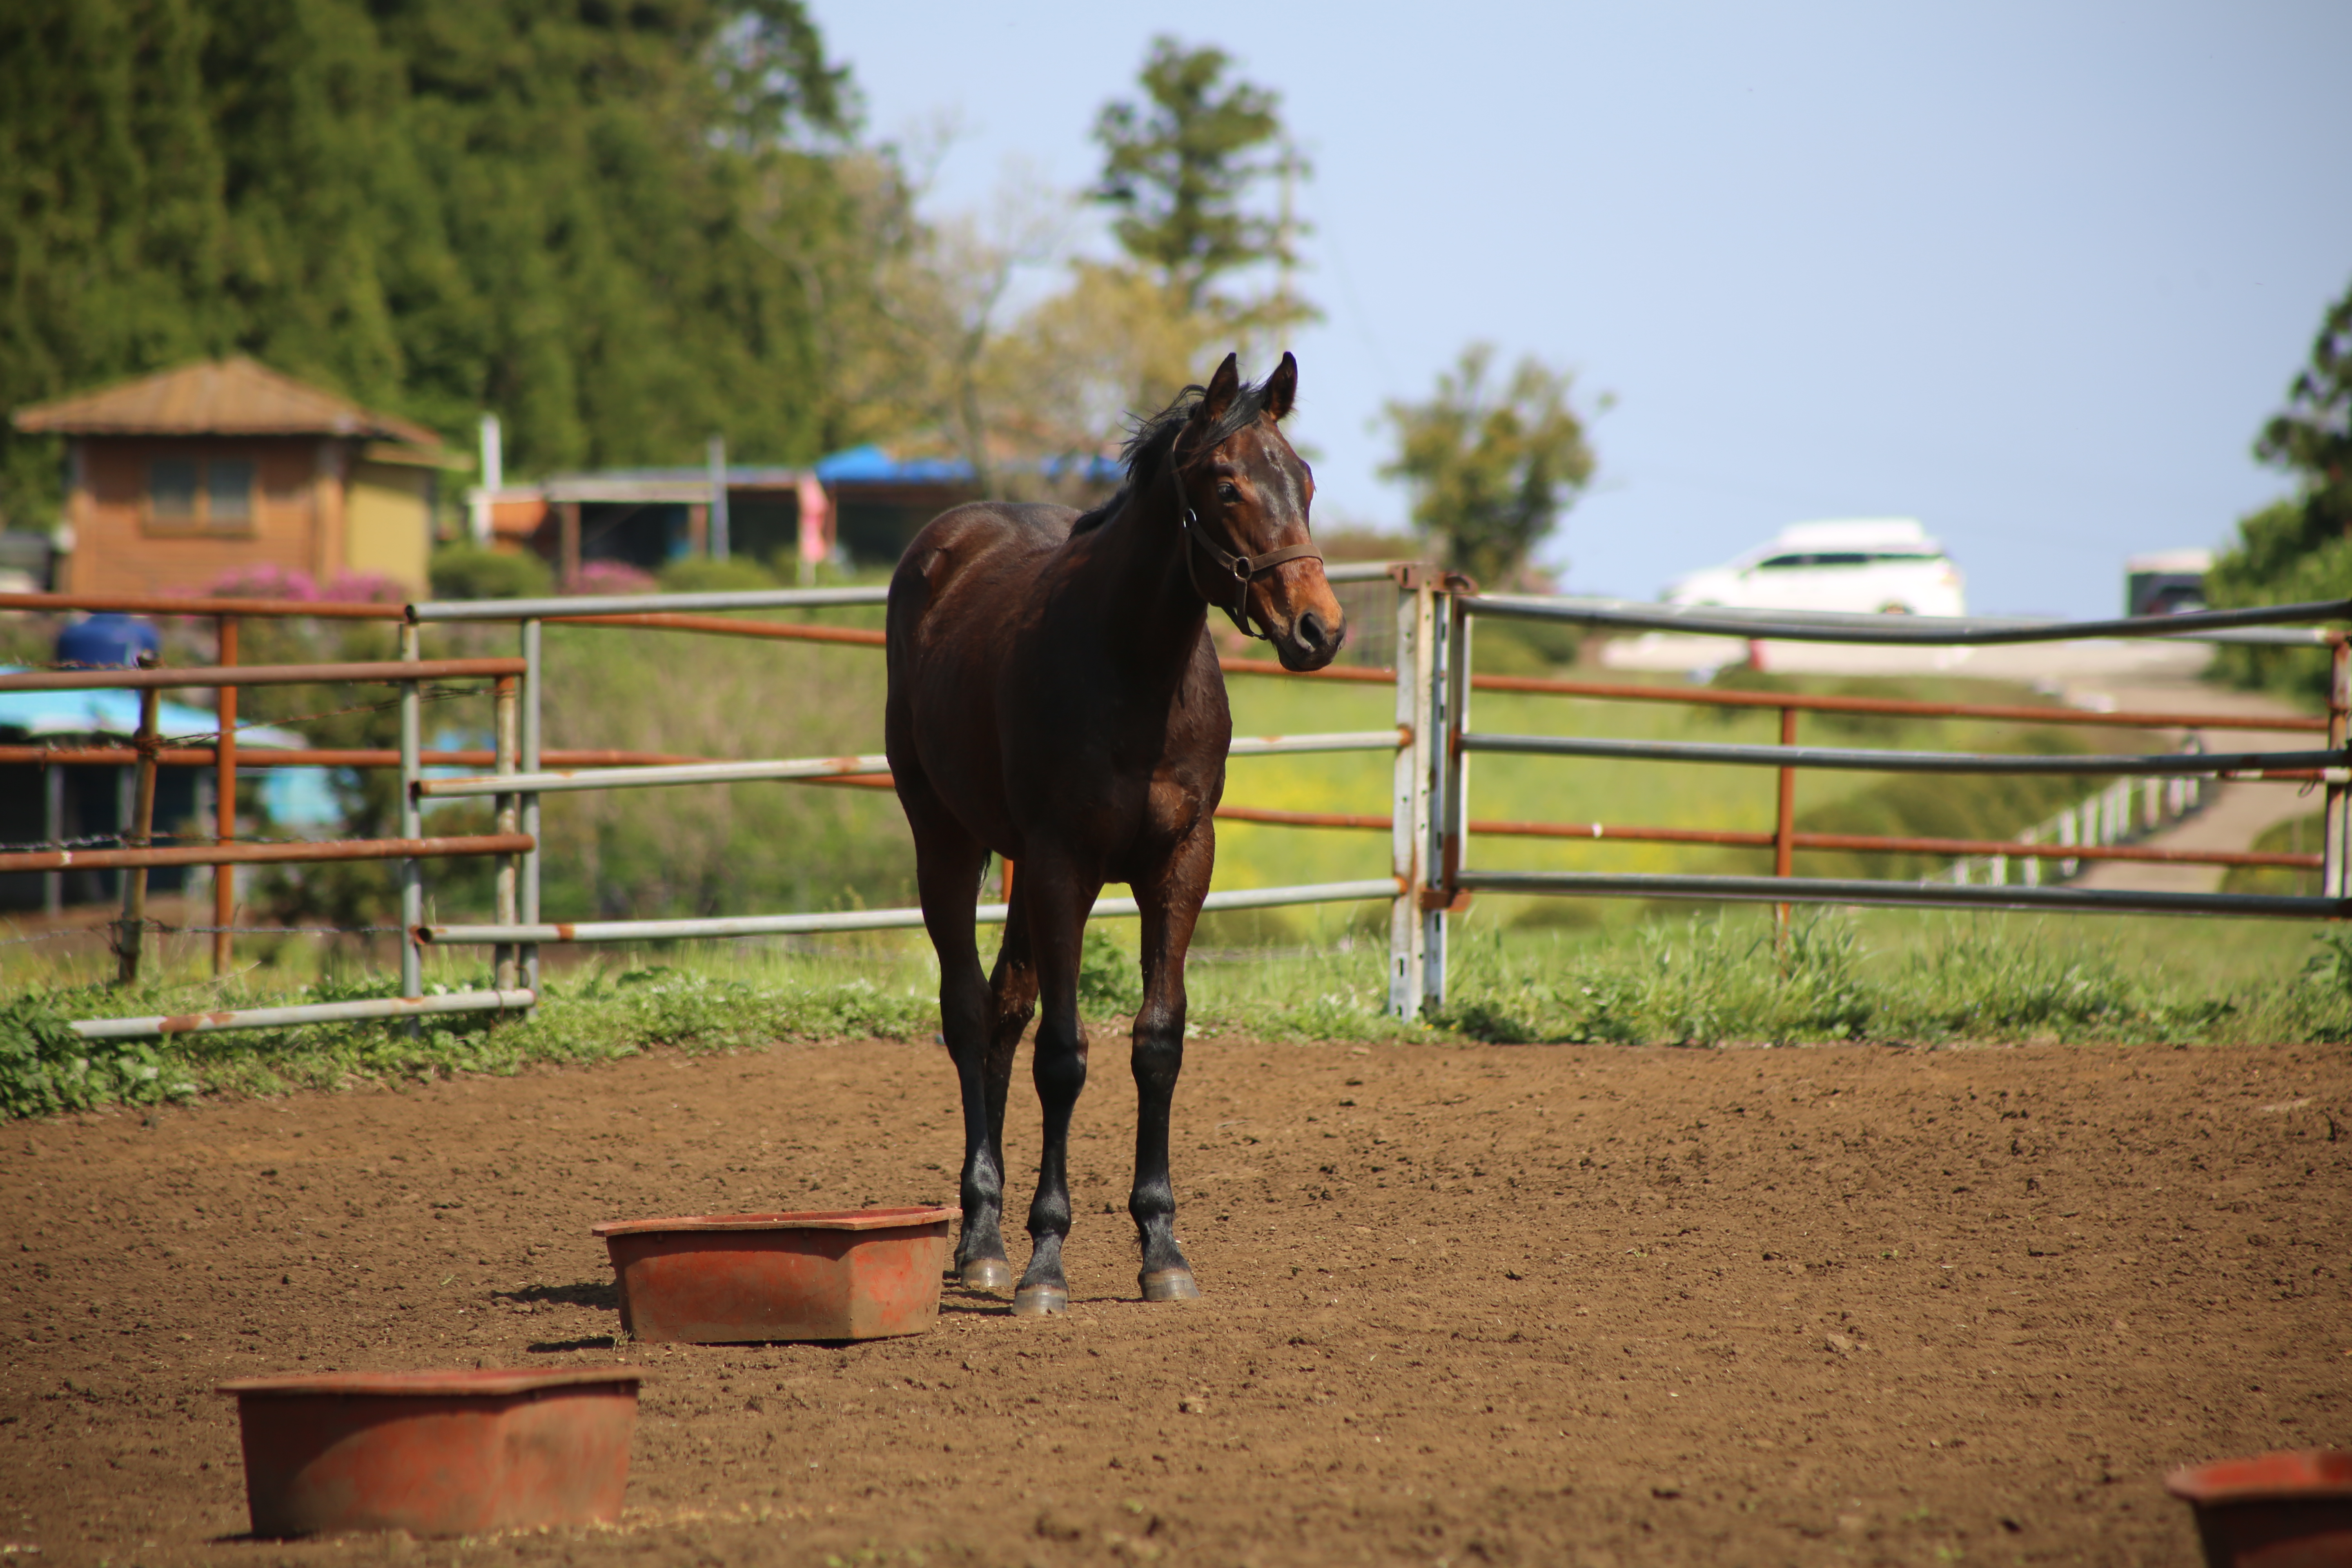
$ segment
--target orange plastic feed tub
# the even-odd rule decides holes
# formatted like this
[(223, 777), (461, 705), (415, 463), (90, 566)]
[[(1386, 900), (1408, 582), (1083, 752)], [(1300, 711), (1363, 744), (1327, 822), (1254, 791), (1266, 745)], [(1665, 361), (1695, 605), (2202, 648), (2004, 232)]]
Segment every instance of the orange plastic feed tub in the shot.
[(796, 1341), (852, 1341), (922, 1332), (935, 1324), (953, 1209), (925, 1206), (850, 1211), (715, 1215), (604, 1223), (592, 1228), (604, 1239), (618, 1279), (622, 1328), (640, 1341), (717, 1343)]
[(2166, 1477), (2167, 1490), (2192, 1505), (2207, 1562), (2213, 1568), (2352, 1568), (2352, 1450), (2286, 1450), (2180, 1468)]
[(488, 1369), (385, 1373), (334, 1373), (244, 1380), (220, 1385), (237, 1397), (252, 1532), (267, 1538), (396, 1528), (419, 1536), (452, 1536), (499, 1530), (615, 1521), (621, 1513), (640, 1374), (622, 1368), (547, 1371)]

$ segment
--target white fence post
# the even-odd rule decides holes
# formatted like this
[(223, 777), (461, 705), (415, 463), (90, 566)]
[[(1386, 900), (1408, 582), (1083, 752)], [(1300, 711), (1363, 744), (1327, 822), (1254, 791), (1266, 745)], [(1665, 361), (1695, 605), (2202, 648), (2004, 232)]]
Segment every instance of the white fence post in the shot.
[(1443, 1006), (1447, 988), (1447, 913), (1465, 840), (1468, 759), (1458, 740), (1466, 723), (1471, 655), (1470, 617), (1464, 601), (1465, 589), (1449, 581), (1432, 585), (1447, 591), (1432, 616), (1442, 636), (1442, 664), (1432, 683), (1429, 705), (1433, 771), (1437, 782), (1433, 793), (1431, 831), (1427, 861), (1429, 888), (1423, 912), (1425, 1000)]
[[(2347, 846), (2347, 801), (2352, 801), (2352, 793), (2340, 784), (2329, 783), (2325, 787), (2323, 816), (2322, 894), (2339, 899), (2346, 895), (2347, 862), (2352, 862), (2352, 846)], [(2327, 738), (2329, 750), (2342, 750), (2347, 745), (2347, 710), (2352, 710), (2352, 665), (2347, 665), (2347, 643), (2338, 635), (2332, 643)]]
[(1434, 638), (1433, 595), (1425, 567), (1405, 566), (1393, 570), (1396, 584), (1395, 711), (1398, 727), (1410, 732), (1411, 741), (1397, 751), (1393, 766), (1391, 865), (1400, 888), (1392, 904), (1390, 932), (1389, 1008), (1395, 1016), (1410, 1021), (1419, 1017), (1423, 1001), (1425, 953), (1420, 897), (1426, 880), (1424, 854), (1431, 832), (1430, 802), (1433, 706)]
[[(521, 653), (525, 662), (521, 697), (520, 772), (537, 773), (542, 770), (543, 622), (536, 617), (524, 620), (520, 628)], [(534, 847), (524, 855), (521, 868), (520, 919), (528, 926), (541, 921), (541, 796), (533, 790), (521, 794), (521, 830), (531, 837)], [(535, 994), (541, 983), (539, 945), (534, 942), (520, 943), (518, 952), (523, 987)]]
[[(416, 787), (421, 779), (422, 717), (420, 683), (410, 679), (401, 683), (398, 702), (399, 765), (399, 830), (403, 837), (413, 840), (423, 837), (421, 802)], [(412, 855), (400, 861), (399, 875), (401, 933), (399, 937), (401, 996), (413, 1001), (423, 996), (422, 949), (417, 931), (424, 922), (423, 861)], [(415, 622), (404, 622), (399, 630), (399, 657), (404, 661), (415, 662), (420, 657), (420, 628)]]

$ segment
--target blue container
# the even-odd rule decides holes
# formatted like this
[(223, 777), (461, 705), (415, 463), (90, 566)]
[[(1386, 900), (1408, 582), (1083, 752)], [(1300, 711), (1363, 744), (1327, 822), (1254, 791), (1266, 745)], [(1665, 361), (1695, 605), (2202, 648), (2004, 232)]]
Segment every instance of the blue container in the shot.
[(56, 660), (61, 664), (91, 667), (116, 668), (135, 666), (142, 655), (160, 656), (160, 636), (152, 625), (136, 617), (116, 614), (97, 614), (70, 626), (59, 634), (56, 646)]

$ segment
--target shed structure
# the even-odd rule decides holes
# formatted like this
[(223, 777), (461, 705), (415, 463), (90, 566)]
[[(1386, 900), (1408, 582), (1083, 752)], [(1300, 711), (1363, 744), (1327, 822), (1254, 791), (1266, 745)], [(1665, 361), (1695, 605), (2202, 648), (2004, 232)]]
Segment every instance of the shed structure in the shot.
[(83, 594), (156, 594), (201, 588), (235, 570), (276, 567), (327, 583), (346, 573), (381, 574), (419, 598), (427, 595), (438, 474), (472, 466), (425, 426), (374, 411), (241, 356), (185, 366), (16, 411), (16, 429), (67, 437), (68, 549), (58, 570), (58, 590)]

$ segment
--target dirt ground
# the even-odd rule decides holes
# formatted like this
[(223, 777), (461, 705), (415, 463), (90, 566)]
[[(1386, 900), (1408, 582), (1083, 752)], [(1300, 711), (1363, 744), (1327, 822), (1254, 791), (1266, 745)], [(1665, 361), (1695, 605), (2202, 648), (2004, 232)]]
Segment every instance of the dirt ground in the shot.
[[(1178, 1104), (1181, 1226), (1208, 1296), (1194, 1305), (1139, 1304), (1125, 1200), (1132, 1104), (1122, 1036), (1097, 1033), (1095, 1087), (1080, 1107), (1069, 1316), (1014, 1321), (995, 1299), (949, 1291), (936, 1332), (863, 1346), (614, 1347), (610, 1272), (588, 1226), (600, 1218), (951, 1199), (958, 1123), (945, 1056), (934, 1047), (852, 1042), (701, 1059), (658, 1054), (615, 1066), (12, 1126), (1, 1133), (0, 1549), (57, 1562), (260, 1563), (2194, 1563), (2189, 1516), (2159, 1488), (2166, 1468), (2196, 1458), (2351, 1441), (2352, 1052), (2339, 1047), (1645, 1050), (1193, 1044)], [(598, 1364), (621, 1360), (648, 1373), (621, 1527), (451, 1542), (247, 1542), (230, 1376), (335, 1368)], [(1034, 1105), (1017, 1101), (1013, 1157), (1024, 1173), (1035, 1150)]]

